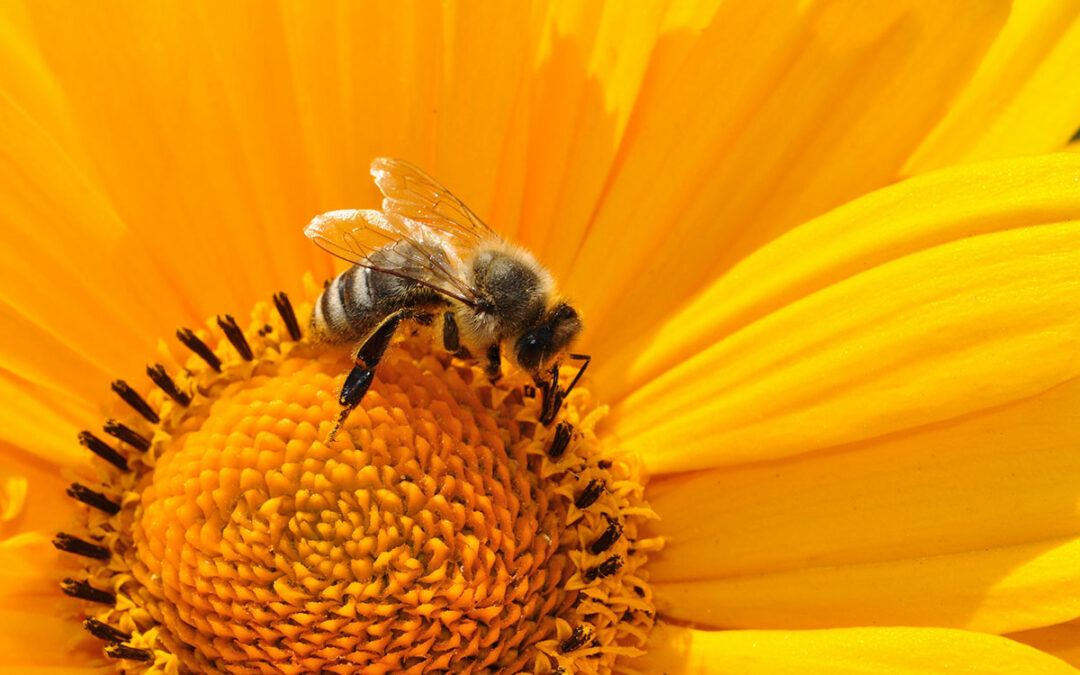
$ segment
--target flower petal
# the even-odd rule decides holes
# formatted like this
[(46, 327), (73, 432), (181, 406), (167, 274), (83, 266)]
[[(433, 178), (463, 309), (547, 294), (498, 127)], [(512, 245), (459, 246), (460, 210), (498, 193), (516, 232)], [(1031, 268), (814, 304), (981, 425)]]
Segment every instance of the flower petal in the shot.
[(743, 675), (800, 673), (800, 675), (891, 674), (895, 675), (945, 673), (960, 671), (1007, 675), (1064, 675), (1077, 672), (1067, 664), (1047, 654), (1003, 638), (958, 630), (923, 628), (860, 628), (792, 632), (770, 631), (705, 631), (673, 626), (660, 623), (650, 636), (645, 656), (627, 662), (627, 666), (645, 673), (664, 673), (668, 675), (703, 675), (736, 673)]
[(58, 530), (71, 520), (71, 513), (74, 503), (64, 492), (72, 481), (71, 477), (63, 478), (57, 466), (60, 462), (50, 462), (31, 456), (0, 441), (0, 455), (3, 459), (3, 464), (0, 468), (0, 505), (3, 515), (0, 519), (0, 538), (11, 536), (19, 532), (30, 530), (49, 531)]
[(1080, 59), (1080, 7), (1077, 3), (1054, 0), (1029, 0), (1013, 4), (1009, 19), (972, 80), (946, 116), (913, 156), (903, 171), (910, 175), (949, 165), (995, 158), (1062, 150), (1076, 130), (1080, 116), (1080, 73), (1075, 66)]
[(1075, 667), (1080, 665), (1080, 619), (1068, 622), (1031, 630), (1008, 634), (1007, 637), (1053, 655), (1069, 663)]
[(807, 224), (748, 258), (666, 326), (629, 380), (653, 375), (615, 408), (617, 431), (627, 448), (641, 453), (653, 472), (677, 471), (779, 457), (860, 440), (949, 418), (1039, 393), (1080, 372), (1080, 299), (1075, 271), (1080, 263), (1080, 223), (1071, 220), (1080, 215), (1080, 156), (1061, 154), (1043, 158), (1015, 160), (941, 172), (883, 190)]
[(911, 625), (955, 627), (998, 633), (1058, 623), (1080, 615), (1080, 570), (1075, 563), (1080, 533), (1080, 427), (1074, 423), (1080, 404), (1080, 378), (1040, 395), (993, 411), (835, 450), (738, 468), (672, 476), (651, 482), (647, 494), (668, 544), (650, 563), (651, 582), (667, 615), (709, 626), (760, 628), (813, 628), (861, 625)]
[[(593, 329), (588, 338), (594, 352), (611, 352), (632, 336), (652, 334), (674, 309), (746, 254), (795, 225), (870, 190), (892, 182), (911, 152), (941, 117), (1005, 19), (1006, 5), (994, 2), (963, 5), (922, 1), (854, 4), (849, 2), (763, 3), (743, 0), (723, 3), (706, 29), (667, 32), (660, 40), (598, 207), (592, 214), (580, 254), (552, 266), (557, 278), (563, 279)], [(577, 247), (572, 234), (559, 239), (572, 250)]]

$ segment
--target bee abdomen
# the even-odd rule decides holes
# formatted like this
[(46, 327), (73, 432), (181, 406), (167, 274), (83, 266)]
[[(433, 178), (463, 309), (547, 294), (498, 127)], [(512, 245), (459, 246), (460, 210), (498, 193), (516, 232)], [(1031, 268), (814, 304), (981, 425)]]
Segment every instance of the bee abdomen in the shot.
[(316, 302), (312, 318), (312, 328), (317, 336), (333, 342), (356, 340), (365, 335), (378, 320), (373, 314), (375, 305), (370, 286), (370, 269), (354, 265), (340, 274), (329, 283)]

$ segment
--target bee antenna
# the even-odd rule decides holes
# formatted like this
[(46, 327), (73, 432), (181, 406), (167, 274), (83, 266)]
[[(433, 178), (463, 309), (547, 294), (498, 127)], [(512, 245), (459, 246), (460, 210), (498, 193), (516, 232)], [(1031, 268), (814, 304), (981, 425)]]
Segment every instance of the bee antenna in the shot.
[(570, 394), (581, 378), (591, 362), (591, 355), (573, 354), (568, 354), (569, 358), (580, 361), (584, 361), (584, 363), (581, 367), (572, 381), (563, 393), (564, 397)]

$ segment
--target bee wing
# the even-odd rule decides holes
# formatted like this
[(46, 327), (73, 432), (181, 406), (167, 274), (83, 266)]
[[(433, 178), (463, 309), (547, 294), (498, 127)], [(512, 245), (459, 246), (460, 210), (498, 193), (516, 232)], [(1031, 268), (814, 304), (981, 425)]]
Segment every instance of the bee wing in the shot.
[(384, 195), (383, 210), (390, 217), (397, 216), (423, 225), (439, 233), (456, 249), (469, 250), (486, 241), (499, 241), (500, 237), (453, 194), (429, 175), (411, 164), (402, 160), (386, 158), (376, 158), (371, 165), (371, 172), (376, 184)]
[[(414, 281), (470, 306), (475, 306), (477, 298), (475, 291), (461, 276), (461, 260), (456, 251), (438, 233), (418, 223), (399, 217), (388, 217), (379, 211), (369, 210), (341, 210), (325, 213), (314, 218), (304, 230), (305, 235), (326, 251), (356, 265)], [(376, 252), (380, 253), (377, 264), (370, 259)]]

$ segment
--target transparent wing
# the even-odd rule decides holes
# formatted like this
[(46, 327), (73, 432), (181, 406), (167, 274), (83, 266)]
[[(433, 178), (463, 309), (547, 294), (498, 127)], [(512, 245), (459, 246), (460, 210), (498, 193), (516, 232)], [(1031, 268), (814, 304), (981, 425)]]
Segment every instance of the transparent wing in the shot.
[(357, 265), (417, 282), (451, 298), (472, 306), (476, 304), (477, 296), (474, 290), (461, 276), (461, 259), (454, 248), (434, 231), (418, 223), (399, 217), (387, 218), (382, 212), (371, 210), (341, 210), (325, 213), (314, 218), (304, 230), (304, 234), (329, 253)]
[(452, 246), (460, 250), (469, 250), (486, 241), (500, 240), (499, 236), (447, 189), (426, 173), (404, 160), (377, 158), (371, 163), (371, 173), (385, 198), (382, 205), (384, 213), (392, 219), (396, 216), (421, 224), (439, 233)]

